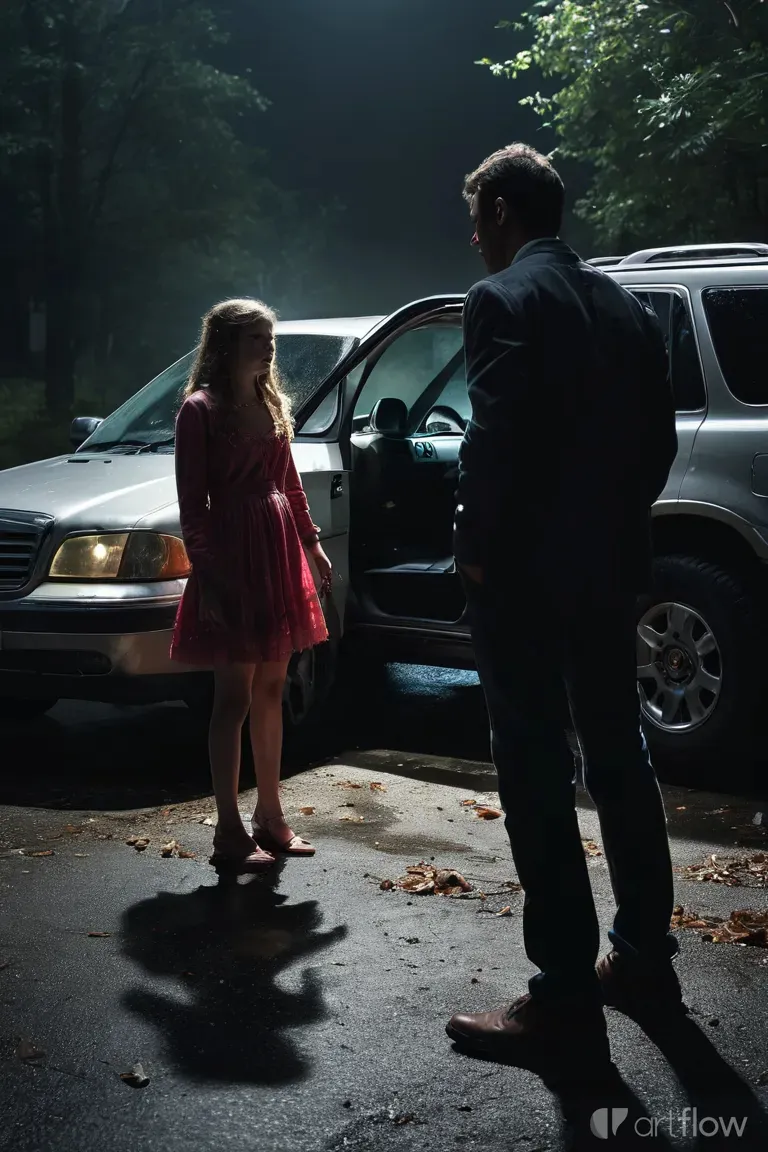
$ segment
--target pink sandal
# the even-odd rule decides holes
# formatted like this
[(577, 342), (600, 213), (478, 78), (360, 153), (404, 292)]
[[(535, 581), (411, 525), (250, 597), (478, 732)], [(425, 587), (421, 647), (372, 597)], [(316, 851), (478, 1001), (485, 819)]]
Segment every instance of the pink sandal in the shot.
[(284, 822), (282, 817), (264, 818), (258, 818), (254, 817), (251, 822), (254, 841), (262, 848), (266, 849), (270, 853), (280, 853), (293, 856), (313, 856), (317, 850), (312, 844), (291, 831), (291, 836), (286, 842), (279, 842), (268, 829), (269, 824), (276, 824)]
[(209, 860), (210, 864), (219, 870), (229, 870), (244, 873), (252, 873), (264, 871), (275, 864), (275, 857), (270, 853), (263, 850), (259, 845), (254, 842), (253, 851), (245, 855), (231, 853), (225, 850), (220, 839), (217, 845), (217, 838), (215, 834), (214, 839), (214, 850)]

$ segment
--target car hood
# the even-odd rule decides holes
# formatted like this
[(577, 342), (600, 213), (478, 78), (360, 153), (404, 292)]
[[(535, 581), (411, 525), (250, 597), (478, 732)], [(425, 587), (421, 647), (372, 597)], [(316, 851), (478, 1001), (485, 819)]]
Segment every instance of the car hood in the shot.
[(104, 453), (78, 453), (25, 465), (0, 472), (0, 508), (50, 515), (69, 529), (119, 530), (132, 528), (145, 517), (177, 501), (173, 453), (128, 455)]

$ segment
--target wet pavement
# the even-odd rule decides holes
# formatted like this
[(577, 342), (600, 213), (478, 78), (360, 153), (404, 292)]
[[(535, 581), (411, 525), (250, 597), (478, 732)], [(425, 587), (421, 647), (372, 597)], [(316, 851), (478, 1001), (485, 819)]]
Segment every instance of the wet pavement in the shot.
[[(31, 727), (3, 732), (3, 775), (0, 787), (0, 1064), (4, 1086), (0, 1108), (0, 1146), (18, 1151), (246, 1148), (269, 1152), (383, 1148), (560, 1150), (574, 1131), (592, 1147), (588, 1127), (563, 1125), (573, 1106), (528, 1072), (460, 1056), (442, 1032), (452, 1011), (491, 1008), (521, 992), (531, 971), (521, 945), (521, 902), (501, 820), (481, 820), (467, 800), (496, 805), (482, 698), (473, 675), (395, 668), (388, 676), (345, 698), (324, 731), (290, 750), (284, 806), (321, 849), (314, 860), (290, 860), (267, 876), (219, 882), (208, 864), (210, 804), (203, 731), (183, 706), (122, 710), (65, 704)], [(629, 1119), (599, 1147), (768, 1148), (768, 1043), (765, 1020), (768, 949), (709, 943), (694, 931), (683, 931), (680, 969), (693, 1016), (671, 1036), (652, 1038), (614, 1012), (608, 1023), (624, 1090), (588, 1105), (629, 1107)], [(706, 859), (768, 852), (766, 775), (758, 770), (750, 794), (732, 797), (710, 780), (706, 791), (665, 784), (674, 862), (679, 869)], [(725, 919), (737, 908), (768, 911), (767, 889), (690, 881), (678, 871), (678, 900), (688, 910)], [(460, 870), (473, 887), (462, 900), (380, 888), (420, 861)], [(611, 894), (604, 858), (590, 854), (589, 866), (602, 924), (610, 924)], [(582, 836), (600, 846), (599, 826), (589, 798), (578, 795)], [(150, 1083), (139, 1089), (120, 1078), (139, 1062)], [(722, 1136), (718, 1118), (747, 1121), (743, 1135)], [(172, 839), (193, 856), (163, 858), (160, 849)], [(243, 810), (254, 800), (246, 774)], [(126, 842), (137, 837), (150, 841), (143, 851)]]

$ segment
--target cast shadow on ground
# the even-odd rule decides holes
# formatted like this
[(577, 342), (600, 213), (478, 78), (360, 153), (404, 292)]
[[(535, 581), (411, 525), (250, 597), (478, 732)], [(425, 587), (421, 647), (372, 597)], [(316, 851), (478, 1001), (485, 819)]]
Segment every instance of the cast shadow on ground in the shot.
[[(688, 1018), (644, 1030), (666, 1059), (686, 1095), (690, 1110), (685, 1133), (682, 1129), (682, 1117), (654, 1116), (615, 1069), (601, 1082), (586, 1086), (578, 1076), (579, 1052), (574, 1054), (574, 1078), (552, 1078), (546, 1067), (527, 1066), (537, 1075), (557, 1100), (561, 1113), (564, 1152), (591, 1152), (607, 1148), (614, 1152), (639, 1152), (643, 1149), (671, 1150), (682, 1137), (687, 1137), (685, 1147), (693, 1152), (764, 1152), (768, 1145), (768, 1117), (750, 1087), (719, 1053), (694, 1021)], [(693, 1109), (701, 1117), (746, 1121), (740, 1136), (736, 1128), (729, 1136), (708, 1131), (693, 1135)], [(615, 1118), (619, 1121), (614, 1132), (612, 1122)]]
[(277, 976), (287, 968), (344, 938), (347, 932), (345, 925), (321, 932), (322, 915), (315, 900), (294, 904), (273, 889), (279, 877), (279, 865), (266, 880), (262, 877), (220, 878), (219, 883), (184, 894), (160, 893), (129, 908), (122, 919), (123, 948), (127, 956), (153, 978), (166, 977), (172, 984), (167, 993), (136, 988), (125, 994), (127, 1008), (145, 1017), (163, 1034), (171, 1063), (192, 1080), (275, 1085), (303, 1079), (309, 1072), (309, 1062), (291, 1038), (291, 1030), (320, 1022), (327, 1014), (317, 973), (312, 968), (304, 971), (299, 992), (277, 986)]

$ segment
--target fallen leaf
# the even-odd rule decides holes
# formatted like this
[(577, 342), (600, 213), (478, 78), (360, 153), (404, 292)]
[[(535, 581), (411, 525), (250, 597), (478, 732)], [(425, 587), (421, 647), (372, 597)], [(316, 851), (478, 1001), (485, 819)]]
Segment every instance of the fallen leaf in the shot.
[(87, 858), (89, 858), (89, 854), (83, 853), (74, 853), (74, 858), (82, 859)]
[(341, 822), (361, 823), (365, 820), (364, 816), (352, 815), (343, 815), (339, 818)]
[(344, 781), (338, 781), (334, 783), (334, 786), (343, 788), (348, 789), (362, 789), (362, 784), (348, 780)]
[(303, 815), (307, 816), (315, 814), (315, 808), (310, 805), (306, 805), (299, 808), (299, 812)]
[(512, 915), (512, 911), (510, 906), (506, 906), (500, 910), (496, 915), (497, 917), (510, 916)]
[(42, 1049), (37, 1048), (33, 1042), (20, 1038), (15, 1053), (16, 1057), (23, 1062), (30, 1062), (42, 1060), (46, 1058), (47, 1053)]
[(120, 1077), (123, 1082), (134, 1088), (145, 1088), (150, 1082), (144, 1071), (143, 1067), (141, 1063), (136, 1063), (130, 1072), (121, 1073)]
[(171, 858), (180, 846), (175, 839), (174, 839), (161, 846), (160, 853), (163, 858)]
[(679, 870), (683, 878), (691, 881), (719, 883), (729, 886), (768, 887), (768, 854), (760, 852), (748, 856), (720, 860), (716, 854), (711, 854), (703, 864), (685, 866)]
[(476, 807), (475, 812), (477, 818), (485, 820), (494, 820), (500, 818), (503, 814), (500, 810), (487, 807)]
[(602, 850), (596, 842), (592, 840), (582, 840), (585, 854), (590, 857), (599, 857), (603, 855)]
[(54, 851), (50, 849), (46, 850), (25, 850), (21, 853), (27, 857), (35, 858), (50, 857), (55, 855)]
[(683, 811), (687, 810), (687, 806), (677, 806), (675, 811)]
[(476, 799), (466, 799), (461, 802), (461, 806), (475, 806), (477, 803)]
[(179, 847), (177, 854), (180, 859), (195, 859), (197, 855), (193, 852), (189, 851)]
[(682, 906), (677, 906), (674, 911), (671, 925), (673, 929), (688, 929), (698, 931), (705, 942), (720, 943), (727, 943), (768, 948), (768, 911), (755, 911), (747, 909), (734, 910), (728, 919), (713, 917), (698, 916), (694, 913), (686, 913)]
[(214, 821), (209, 815), (202, 820), (202, 824), (206, 826), (214, 826)]
[(106, 938), (111, 936), (111, 932), (95, 931), (91, 931), (87, 933), (88, 937), (97, 938)]
[(369, 786), (371, 791), (387, 792), (387, 787), (379, 782), (371, 782)]
[(456, 896), (472, 890), (471, 886), (461, 874), (455, 869), (440, 869), (422, 861), (419, 865), (407, 867), (406, 875), (400, 877), (396, 882), (396, 887), (411, 894), (435, 894), (447, 896)]
[(65, 827), (65, 832), (72, 835), (76, 835), (84, 833), (84, 828), (81, 826), (76, 826), (68, 823)]

